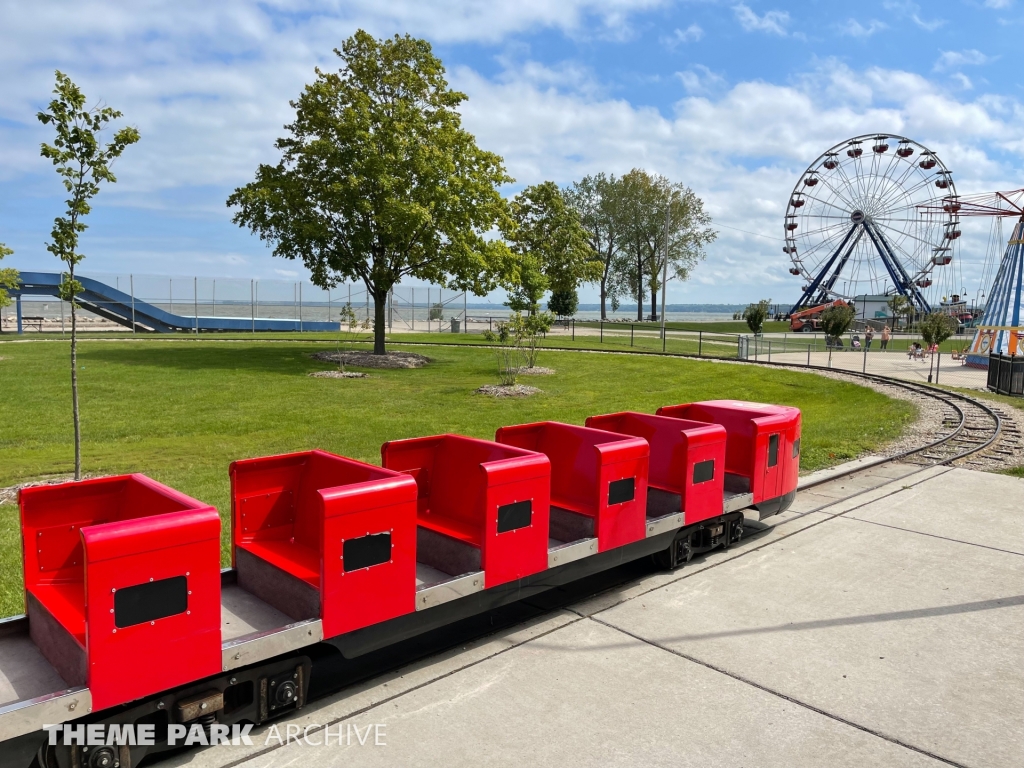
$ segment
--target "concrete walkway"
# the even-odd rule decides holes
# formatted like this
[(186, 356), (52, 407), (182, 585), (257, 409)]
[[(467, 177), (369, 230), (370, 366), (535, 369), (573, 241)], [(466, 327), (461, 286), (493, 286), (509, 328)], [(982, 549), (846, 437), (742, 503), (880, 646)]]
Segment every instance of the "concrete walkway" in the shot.
[[(934, 377), (935, 372), (927, 357), (922, 360), (909, 358), (905, 351), (882, 352), (873, 350), (866, 355), (862, 352), (846, 351), (834, 351), (831, 357), (831, 367), (835, 369), (878, 374), (915, 382), (927, 382), (930, 370)], [(939, 362), (938, 383), (952, 386), (985, 390), (987, 382), (987, 370), (967, 367), (952, 359), (950, 355), (943, 354)], [(772, 353), (770, 361), (801, 366), (808, 363), (808, 352)], [(810, 365), (829, 366), (829, 356), (827, 352), (810, 352)], [(767, 360), (767, 356), (761, 355), (760, 359)]]
[[(696, 560), (677, 572), (654, 574), (306, 707), (292, 726), (330, 723), (335, 740), (339, 723), (349, 744), (264, 746), (265, 730), (253, 747), (216, 747), (170, 759), (165, 765), (222, 766), (467, 766), (661, 766), (817, 768), (821, 766), (991, 766), (1019, 768), (1024, 760), (1024, 480), (957, 469), (887, 465), (801, 493), (795, 506), (729, 551)], [(310, 729), (309, 741), (322, 740), (322, 730)]]

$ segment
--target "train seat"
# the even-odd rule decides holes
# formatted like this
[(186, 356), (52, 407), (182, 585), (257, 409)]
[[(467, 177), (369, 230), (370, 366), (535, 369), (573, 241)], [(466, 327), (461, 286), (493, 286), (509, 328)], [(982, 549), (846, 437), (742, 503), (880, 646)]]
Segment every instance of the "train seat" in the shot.
[[(112, 706), (221, 671), (220, 624), (220, 519), (215, 509), (137, 474), (22, 489), (19, 498), (23, 537), (26, 602), (30, 635), (42, 654), (70, 686), (88, 685), (96, 708)], [(159, 665), (150, 663), (155, 656), (163, 660)]]
[(418, 487), (417, 556), (419, 562), (453, 576), (482, 569), (486, 586), (495, 586), (547, 568), (547, 539), (550, 486), (550, 463), (544, 455), (489, 441), (454, 435), (440, 435), (385, 443), (382, 447), (382, 462), (385, 467), (412, 475)]
[(415, 598), (415, 483), (405, 475), (321, 451), (311, 451), (237, 461), (230, 466), (232, 502), (232, 541), (239, 586), (295, 620), (321, 619), (325, 638), (413, 611)]
[(586, 426), (646, 439), (650, 447), (648, 482), (647, 515), (653, 517), (682, 512), (686, 526), (723, 514), (723, 472), (726, 438), (725, 431), (721, 426), (633, 412), (623, 412), (589, 417)]
[(795, 497), (799, 473), (801, 418), (799, 408), (731, 400), (718, 400), (668, 406), (658, 409), (658, 415), (718, 425), (725, 429), (727, 436), (725, 464), (725, 490), (734, 493), (751, 493), (754, 504), (763, 517), (777, 513), (788, 507)]
[[(642, 539), (644, 535), (649, 448), (645, 440), (606, 431), (554, 422), (541, 422), (500, 428), (496, 434), (497, 442), (543, 453), (551, 461), (551, 502), (550, 537), (559, 542), (588, 533), (598, 539), (598, 552)], [(582, 525), (572, 515), (588, 518), (588, 522)]]

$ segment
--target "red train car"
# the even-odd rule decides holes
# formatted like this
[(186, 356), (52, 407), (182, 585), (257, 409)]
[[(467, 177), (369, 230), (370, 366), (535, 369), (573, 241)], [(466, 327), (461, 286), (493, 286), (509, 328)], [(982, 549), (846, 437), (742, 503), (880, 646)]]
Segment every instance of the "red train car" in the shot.
[(136, 765), (147, 756), (174, 747), (168, 742), (101, 745), (86, 751), (60, 736), (51, 744), (42, 724), (143, 725), (165, 735), (173, 726), (205, 733), (243, 722), (258, 724), (303, 707), (313, 691), (329, 692), (342, 659), (355, 660), (430, 632), (636, 559), (650, 557), (665, 567), (678, 567), (697, 553), (734, 544), (742, 537), (744, 510), (755, 506), (762, 516), (785, 508), (794, 497), (799, 462), (800, 418), (797, 409), (729, 401), (663, 407), (656, 415), (627, 412), (590, 417), (584, 427), (547, 421), (500, 428), (494, 442), (450, 434), (384, 443), (381, 468), (318, 450), (243, 460), (230, 464), (232, 569), (219, 569), (220, 519), (215, 509), (144, 477), (133, 475), (24, 489), (19, 496), (23, 539), (26, 615), (0, 621), (0, 765), (85, 768)]
[(795, 498), (799, 473), (801, 414), (798, 408), (730, 400), (716, 400), (658, 408), (657, 414), (678, 419), (721, 425), (725, 430), (727, 437), (725, 463), (725, 489), (731, 493), (751, 494), (752, 505), (757, 508), (763, 518), (783, 511), (790, 506)]

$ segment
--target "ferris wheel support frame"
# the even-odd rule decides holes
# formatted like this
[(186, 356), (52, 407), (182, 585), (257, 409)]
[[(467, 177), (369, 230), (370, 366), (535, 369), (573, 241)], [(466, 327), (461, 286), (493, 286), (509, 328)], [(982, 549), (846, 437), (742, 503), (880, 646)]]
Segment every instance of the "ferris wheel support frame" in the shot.
[[(809, 305), (811, 297), (816, 294), (815, 304), (825, 303), (856, 245), (866, 231), (894, 284), (896, 290), (905, 297), (921, 312), (926, 314), (931, 312), (931, 307), (893, 253), (891, 247), (882, 232), (868, 226), (868, 221), (854, 222), (840, 244), (829, 258), (825, 265), (803, 292), (788, 314), (792, 314)], [(850, 238), (859, 230), (858, 236), (851, 245)], [(824, 286), (822, 283), (830, 272), (832, 272)], [(833, 265), (842, 253), (838, 263), (833, 270)]]

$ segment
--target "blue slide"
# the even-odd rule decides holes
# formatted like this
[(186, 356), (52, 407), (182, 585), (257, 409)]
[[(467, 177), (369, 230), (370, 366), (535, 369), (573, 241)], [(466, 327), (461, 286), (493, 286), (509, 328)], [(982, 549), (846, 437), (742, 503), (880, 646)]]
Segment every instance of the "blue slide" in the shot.
[[(162, 332), (199, 331), (339, 331), (340, 322), (304, 321), (293, 319), (209, 317), (193, 317), (174, 314), (132, 296), (95, 279), (77, 276), (84, 289), (75, 298), (79, 306), (94, 314), (132, 329), (134, 319), (136, 330)], [(47, 272), (20, 272), (21, 286), (9, 294), (18, 299), (18, 331), (21, 332), (21, 295), (58, 296), (62, 274)]]

